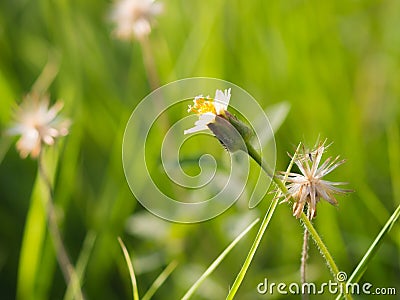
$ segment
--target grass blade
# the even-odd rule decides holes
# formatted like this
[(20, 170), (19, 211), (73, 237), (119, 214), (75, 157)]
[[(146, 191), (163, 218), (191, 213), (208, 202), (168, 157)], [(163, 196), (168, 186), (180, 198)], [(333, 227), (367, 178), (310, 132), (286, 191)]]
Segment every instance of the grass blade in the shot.
[(240, 285), (243, 280), (245, 275), (252, 260), (258, 247), (270, 221), (275, 210), (277, 206), (279, 198), (275, 198), (271, 203), (269, 208), (263, 220), (259, 230), (246, 259), (232, 286), (226, 299), (233, 299), (238, 290)]
[(394, 224), (400, 216), (400, 204), (388, 220), (371, 245), (358, 265), (349, 278), (348, 282), (355, 283), (359, 281), (367, 268), (368, 264), (379, 248), (385, 236), (391, 229)]
[[(83, 248), (78, 259), (76, 267), (76, 272), (78, 279), (79, 286), (80, 284), (84, 275), (88, 261), (94, 245), (96, 238), (96, 234), (92, 231), (90, 231), (86, 236), (85, 240), (83, 244)], [(73, 286), (71, 282), (68, 286), (65, 296), (64, 295), (64, 300), (72, 300), (73, 298)]]
[[(352, 283), (357, 283), (361, 278), (365, 272), (367, 268), (369, 263), (376, 253), (384, 239), (385, 236), (391, 229), (400, 216), (400, 204), (388, 220), (371, 245), (353, 272), (348, 279), (347, 284)], [(339, 295), (336, 299), (340, 299), (343, 295)]]
[(159, 288), (165, 281), (169, 276), (175, 269), (178, 264), (178, 262), (176, 261), (172, 261), (161, 273), (156, 279), (148, 290), (142, 298), (142, 300), (147, 300), (151, 299), (151, 298)]
[[(41, 258), (47, 227), (47, 222), (46, 209), (44, 203), (44, 199), (49, 199), (49, 192), (46, 186), (45, 180), (40, 175), (39, 170), (34, 185), (32, 192), (31, 200), (25, 225), (20, 254), (18, 270), (17, 289), (17, 299), (26, 299), (35, 298), (37, 294), (37, 288), (38, 272), (40, 272), (41, 266)], [(48, 173), (52, 182), (58, 162), (58, 155), (57, 151), (46, 151), (46, 164), (49, 169)]]
[(118, 241), (123, 252), (125, 259), (126, 263), (128, 267), (131, 281), (133, 290), (133, 299), (135, 300), (139, 300), (137, 283), (134, 271), (132, 262), (130, 258), (129, 253), (125, 245), (120, 237), (118, 237)]
[(393, 196), (395, 205), (400, 203), (400, 185), (399, 187), (400, 179), (400, 173), (399, 169), (400, 163), (400, 135), (399, 130), (397, 124), (393, 124), (387, 128), (387, 133), (388, 145), (389, 165), (391, 177)]
[(238, 236), (231, 243), (218, 257), (209, 267), (202, 275), (191, 287), (182, 298), (182, 300), (186, 300), (190, 298), (196, 290), (207, 277), (212, 273), (225, 257), (233, 248), (247, 233), (253, 226), (259, 222), (259, 219), (257, 219), (252, 223)]
[[(233, 284), (226, 299), (233, 299), (238, 290), (240, 285), (243, 280), (249, 266), (261, 241), (262, 238), (266, 230), (274, 212), (278, 204), (279, 199), (283, 192), (278, 189), (277, 194), (271, 203), (263, 220), (259, 230), (250, 250), (246, 259)], [(292, 167), (296, 156), (300, 148), (301, 144), (299, 144), (290, 162), (286, 173), (288, 173)], [(262, 167), (262, 161), (256, 157), (252, 156), (258, 164)], [(283, 185), (287, 177), (280, 183)], [(268, 172), (263, 168), (264, 171)]]

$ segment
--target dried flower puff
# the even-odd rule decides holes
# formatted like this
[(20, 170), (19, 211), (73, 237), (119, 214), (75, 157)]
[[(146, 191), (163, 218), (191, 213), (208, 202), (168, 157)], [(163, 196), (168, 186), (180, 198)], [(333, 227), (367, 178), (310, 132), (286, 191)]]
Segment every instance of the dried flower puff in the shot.
[(61, 119), (58, 116), (59, 111), (63, 108), (63, 103), (59, 101), (49, 108), (49, 97), (47, 96), (41, 98), (36, 94), (28, 94), (24, 99), (22, 103), (15, 112), (14, 121), (14, 126), (8, 130), (8, 134), (13, 135), (21, 135), (21, 136), (16, 145), (17, 148), (22, 158), (26, 158), (29, 154), (34, 158), (38, 157), (43, 143), (49, 145), (53, 145), (56, 138), (67, 135), (70, 124), (70, 121)]
[(285, 179), (287, 183), (288, 194), (282, 202), (289, 201), (290, 197), (294, 199), (293, 211), (293, 215), (299, 218), (306, 203), (309, 205), (309, 218), (311, 219), (316, 216), (316, 206), (320, 199), (324, 199), (333, 205), (337, 205), (337, 201), (333, 194), (343, 194), (353, 191), (336, 187), (336, 186), (346, 184), (345, 182), (335, 182), (324, 180), (323, 177), (331, 172), (346, 161), (344, 160), (338, 161), (339, 157), (338, 155), (333, 161), (331, 156), (320, 166), (319, 166), (322, 156), (326, 149), (325, 142), (319, 144), (315, 150), (308, 153), (303, 148), (303, 153), (294, 158), (294, 161), (300, 170), (301, 174), (290, 172), (282, 172), (282, 179)]
[(116, 23), (115, 35), (120, 39), (127, 40), (134, 38), (138, 38), (139, 39), (151, 33), (151, 24), (157, 15), (161, 14), (163, 7), (161, 3), (157, 3), (153, 0), (118, 0), (115, 4), (110, 18)]

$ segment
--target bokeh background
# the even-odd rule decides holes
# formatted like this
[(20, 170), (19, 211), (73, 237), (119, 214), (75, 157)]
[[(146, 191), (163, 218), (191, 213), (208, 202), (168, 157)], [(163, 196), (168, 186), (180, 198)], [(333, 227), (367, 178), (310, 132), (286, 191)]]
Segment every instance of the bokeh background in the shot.
[[(339, 208), (335, 208), (326, 203), (320, 203), (315, 225), (341, 270), (350, 274), (396, 207), (400, 204), (400, 135), (399, 130), (400, 90), (400, 2), (396, 0), (336, 1), (299, 0), (245, 1), (238, 0), (170, 1), (164, 0), (164, 10), (149, 38), (149, 44), (161, 85), (184, 77), (205, 76), (228, 80), (244, 88), (265, 108), (286, 101), (290, 106), (290, 111), (275, 136), (277, 151), (277, 168), (284, 171), (289, 161), (288, 152), (293, 152), (300, 140), (311, 146), (319, 136), (333, 142), (328, 154), (346, 158), (348, 162), (330, 175), (330, 180), (347, 181), (355, 192), (339, 199)], [(148, 213), (131, 194), (123, 173), (121, 153), (124, 128), (133, 109), (151, 90), (144, 67), (142, 48), (137, 41), (121, 41), (112, 36), (113, 27), (110, 17), (111, 1), (43, 0), (1, 0), (0, 6), (0, 128), (3, 133), (9, 127), (13, 109), (29, 91), (46, 66), (57, 73), (48, 90), (53, 100), (62, 99), (66, 105), (62, 114), (73, 121), (70, 134), (57, 144), (58, 161), (55, 176), (55, 200), (65, 244), (72, 260), (84, 266), (83, 289), (88, 299), (131, 299), (130, 278), (116, 236), (122, 236), (134, 262), (140, 293), (144, 292), (170, 261), (178, 260), (178, 266), (153, 299), (179, 299), (215, 258), (245, 226), (265, 213), (272, 196), (268, 195), (257, 208), (250, 210), (245, 203), (235, 205), (224, 214), (207, 222), (188, 225), (167, 222)], [(21, 160), (14, 146), (14, 140), (2, 133), (0, 143), (0, 293), (2, 299), (14, 299), (17, 295), (34, 299), (63, 299), (66, 289), (45, 224), (36, 178), (37, 166), (33, 159)], [(257, 284), (266, 278), (275, 282), (299, 282), (299, 272), (302, 230), (287, 204), (281, 204), (276, 212), (238, 294), (238, 299), (266, 299), (257, 293)], [(400, 294), (400, 230), (396, 223), (361, 280), (377, 287), (395, 287)], [(254, 228), (235, 248), (197, 292), (195, 299), (224, 299), (238, 272), (256, 233)], [(332, 278), (314, 245), (310, 244), (309, 280), (320, 284)], [(192, 141), (186, 152), (201, 153), (201, 142)], [(209, 143), (217, 156), (225, 152), (216, 141)], [(168, 190), (173, 183), (163, 181), (162, 185)]]

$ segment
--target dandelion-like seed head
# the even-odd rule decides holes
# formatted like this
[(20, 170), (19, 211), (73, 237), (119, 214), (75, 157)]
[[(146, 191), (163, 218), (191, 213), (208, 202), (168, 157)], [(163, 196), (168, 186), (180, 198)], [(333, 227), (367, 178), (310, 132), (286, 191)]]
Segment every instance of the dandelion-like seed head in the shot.
[(291, 197), (294, 201), (293, 210), (293, 215), (299, 218), (306, 204), (308, 205), (310, 220), (316, 216), (316, 207), (318, 202), (323, 199), (336, 206), (338, 203), (334, 195), (337, 194), (344, 194), (352, 191), (350, 190), (339, 188), (336, 186), (348, 184), (344, 182), (335, 182), (324, 180), (324, 177), (346, 161), (344, 160), (339, 160), (339, 156), (333, 159), (330, 157), (320, 165), (321, 160), (324, 153), (329, 145), (325, 146), (325, 142), (319, 143), (313, 151), (308, 151), (303, 147), (302, 152), (297, 154), (293, 159), (299, 169), (301, 174), (290, 172), (282, 172), (282, 179), (286, 180), (288, 192), (283, 202), (289, 201)]
[(63, 103), (59, 101), (49, 108), (49, 96), (40, 97), (38, 94), (28, 94), (16, 111), (14, 117), (14, 125), (7, 131), (11, 135), (21, 135), (21, 136), (16, 145), (17, 148), (22, 158), (26, 158), (29, 154), (34, 158), (38, 157), (41, 150), (42, 144), (53, 145), (56, 138), (67, 135), (70, 124), (70, 120), (64, 120), (58, 117), (58, 113), (63, 108)]
[(161, 3), (157, 3), (153, 0), (120, 0), (115, 3), (114, 8), (111, 14), (111, 18), (116, 24), (115, 34), (119, 39), (128, 40), (134, 38), (140, 39), (150, 34), (151, 30), (151, 26), (156, 16), (162, 13), (163, 7)]

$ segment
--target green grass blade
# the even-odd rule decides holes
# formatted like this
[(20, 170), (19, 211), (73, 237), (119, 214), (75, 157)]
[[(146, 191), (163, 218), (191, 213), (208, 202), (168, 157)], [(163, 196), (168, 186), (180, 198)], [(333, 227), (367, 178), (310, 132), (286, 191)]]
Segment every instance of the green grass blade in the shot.
[(133, 299), (135, 300), (139, 300), (138, 290), (137, 283), (134, 271), (132, 262), (130, 258), (129, 253), (125, 245), (120, 237), (118, 237), (118, 241), (123, 252), (125, 259), (126, 263), (128, 267), (129, 272), (133, 290)]
[[(233, 284), (226, 299), (233, 299), (237, 292), (241, 284), (253, 258), (257, 249), (272, 217), (276, 208), (278, 204), (279, 199), (283, 192), (283, 191), (278, 190), (276, 195), (274, 199), (271, 203), (269, 207), (263, 220), (259, 230), (246, 259)], [(289, 172), (293, 166), (294, 160), (300, 148), (301, 144), (299, 144), (290, 162), (286, 172)], [(262, 168), (262, 161), (256, 152), (254, 152), (252, 157)], [(281, 184), (279, 187), (284, 186), (285, 181), (287, 177), (287, 175), (284, 180), (278, 182)], [(269, 172), (263, 168), (263, 169), (267, 174)], [(250, 147), (249, 150), (253, 150)]]
[(399, 168), (400, 164), (400, 135), (399, 130), (397, 125), (395, 123), (388, 127), (387, 132), (388, 145), (389, 163), (391, 178), (393, 194), (394, 201), (395, 205), (400, 203), (400, 172)]
[[(81, 282), (83, 277), (94, 245), (96, 238), (96, 234), (92, 231), (91, 231), (87, 233), (85, 240), (83, 244), (83, 248), (79, 256), (76, 267), (76, 274), (77, 272), (79, 286), (81, 286)], [(65, 292), (64, 300), (72, 300), (74, 294), (72, 281), (68, 286), (66, 293)]]
[[(361, 278), (365, 272), (367, 268), (369, 263), (376, 253), (384, 239), (386, 235), (391, 229), (400, 216), (400, 204), (391, 216), (377, 236), (372, 244), (367, 251), (364, 256), (359, 263), (356, 268), (350, 276), (347, 283), (357, 283)], [(336, 298), (336, 299), (340, 299), (341, 295)]]
[(27, 218), (22, 241), (21, 251), (19, 261), (18, 275), (17, 292), (17, 299), (28, 299), (36, 294), (35, 290), (36, 276), (39, 268), (42, 249), (46, 231), (46, 215), (41, 198), (43, 191), (41, 179), (38, 176), (33, 189), (31, 201), (27, 216)]
[(142, 298), (142, 300), (148, 300), (152, 298), (152, 297), (159, 288), (165, 281), (169, 276), (175, 269), (178, 264), (178, 262), (176, 261), (172, 261), (161, 273), (156, 279), (148, 290)]
[[(40, 268), (43, 245), (46, 233), (47, 225), (47, 218), (44, 203), (49, 197), (49, 192), (43, 179), (38, 173), (32, 192), (31, 201), (25, 226), (21, 248), (18, 271), (17, 292), (17, 299), (34, 299), (37, 292), (36, 285)], [(55, 149), (50, 149), (44, 152), (47, 169), (48, 167), (47, 173), (51, 181), (53, 180), (58, 160), (58, 151)]]
[[(383, 240), (386, 235), (391, 229), (400, 216), (400, 205), (398, 205), (395, 211), (390, 217), (369, 248), (353, 272), (348, 279), (348, 283), (357, 283), (361, 278), (365, 272), (367, 268), (369, 263), (374, 256), (378, 250)], [(397, 127), (393, 126), (388, 128), (387, 133), (389, 146), (388, 150), (389, 152), (390, 166), (396, 165), (400, 162), (399, 153), (398, 155), (399, 146), (398, 148), (399, 135)], [(398, 192), (396, 183), (398, 183), (400, 177), (399, 173), (395, 168), (391, 168), (391, 173), (393, 189), (394, 199), (399, 198), (399, 194)], [(340, 299), (342, 295), (340, 295), (335, 299)]]
[(264, 218), (256, 237), (253, 243), (246, 259), (232, 286), (226, 299), (233, 299), (239, 287), (242, 282), (247, 271), (258, 247), (270, 221), (275, 210), (277, 206), (279, 199), (275, 198), (271, 203), (269, 208)]
[(253, 226), (259, 222), (259, 219), (257, 219), (252, 223), (238, 236), (229, 245), (218, 257), (209, 267), (202, 275), (191, 287), (182, 298), (182, 300), (186, 300), (190, 298), (196, 290), (201, 284), (216, 268), (233, 248), (248, 232)]

